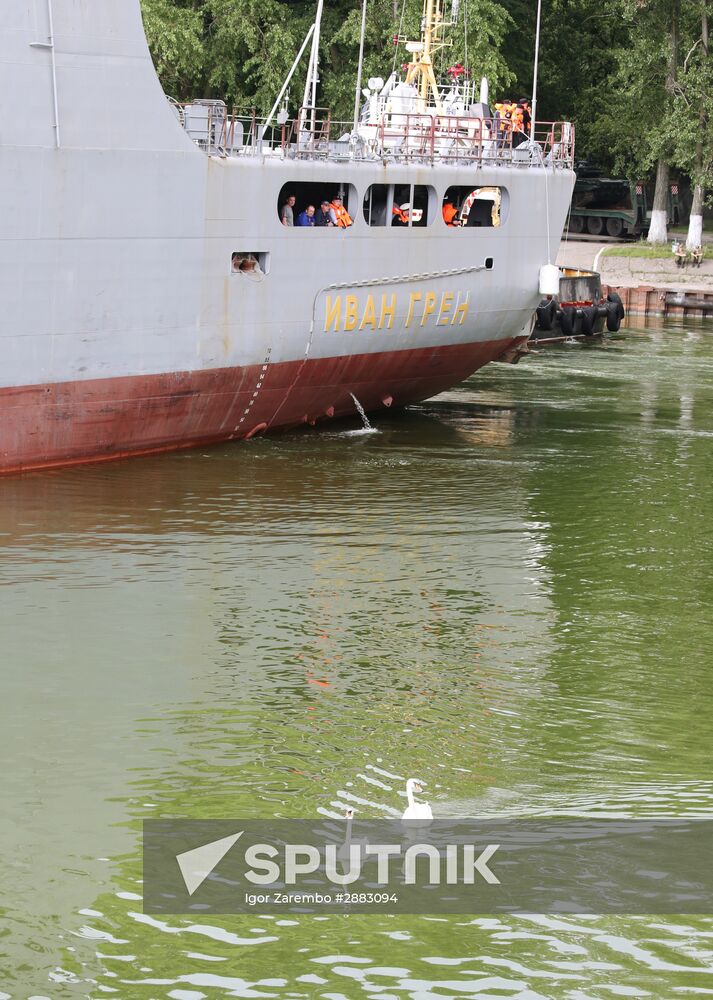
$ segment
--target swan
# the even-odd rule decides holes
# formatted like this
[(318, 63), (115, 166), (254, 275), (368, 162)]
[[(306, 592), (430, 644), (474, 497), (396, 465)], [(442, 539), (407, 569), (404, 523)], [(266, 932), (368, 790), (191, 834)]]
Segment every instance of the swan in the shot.
[(414, 792), (421, 793), (423, 790), (421, 782), (414, 778), (407, 780), (406, 788), (406, 792), (408, 800), (408, 806), (401, 819), (411, 821), (418, 821), (418, 825), (427, 825), (433, 818), (432, 810), (428, 803), (417, 803), (414, 799)]
[(359, 848), (360, 857), (365, 851), (368, 846), (368, 840), (356, 838), (352, 839), (352, 823), (355, 811), (352, 807), (345, 808), (346, 828), (346, 837), (337, 854), (338, 859), (349, 862), (350, 858), (350, 849), (353, 844)]

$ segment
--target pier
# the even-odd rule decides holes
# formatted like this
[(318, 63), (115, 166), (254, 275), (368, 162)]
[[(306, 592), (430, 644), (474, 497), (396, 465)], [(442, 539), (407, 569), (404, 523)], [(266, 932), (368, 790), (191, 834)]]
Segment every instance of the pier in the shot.
[(713, 318), (713, 290), (693, 289), (685, 291), (652, 285), (642, 285), (634, 287), (625, 285), (611, 285), (603, 284), (603, 293), (616, 292), (620, 297), (628, 315), (651, 316), (660, 316), (672, 318), (684, 318), (706, 317)]
[(709, 258), (703, 260), (700, 266), (678, 267), (673, 253), (660, 257), (610, 256), (607, 250), (618, 245), (613, 241), (599, 241), (590, 239), (562, 240), (557, 263), (575, 267), (590, 268), (600, 272), (604, 297), (612, 291), (619, 295), (628, 315), (680, 318), (713, 317), (713, 260)]

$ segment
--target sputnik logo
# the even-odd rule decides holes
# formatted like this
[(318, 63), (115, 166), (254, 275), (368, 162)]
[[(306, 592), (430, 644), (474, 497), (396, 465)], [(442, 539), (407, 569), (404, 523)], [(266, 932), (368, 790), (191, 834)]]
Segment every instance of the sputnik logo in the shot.
[(238, 833), (201, 846), (175, 856), (189, 895), (192, 896), (212, 873), (220, 862), (235, 844), (245, 831), (240, 831)]
[[(434, 844), (416, 842), (403, 851), (403, 845), (396, 843), (379, 844), (350, 842), (348, 848), (349, 860), (348, 871), (341, 870), (337, 844), (325, 843), (322, 849), (313, 844), (287, 842), (281, 851), (271, 843), (251, 843), (245, 851), (245, 862), (249, 866), (243, 877), (252, 885), (267, 886), (283, 882), (291, 886), (301, 881), (300, 877), (324, 870), (326, 879), (336, 885), (347, 886), (362, 877), (362, 855), (375, 856), (378, 866), (378, 882), (385, 886), (391, 877), (390, 862), (402, 858), (404, 885), (415, 885), (419, 880), (416, 869), (417, 858), (425, 854), (429, 859), (429, 885), (442, 883), (441, 860), (446, 859), (445, 884), (474, 884), (476, 872), (489, 884), (499, 884), (499, 880), (488, 867), (488, 862), (499, 848), (497, 844), (489, 845), (476, 856), (478, 849), (474, 844), (448, 845), (445, 852)], [(189, 895), (193, 896), (246, 831), (240, 832), (203, 845), (175, 856)]]

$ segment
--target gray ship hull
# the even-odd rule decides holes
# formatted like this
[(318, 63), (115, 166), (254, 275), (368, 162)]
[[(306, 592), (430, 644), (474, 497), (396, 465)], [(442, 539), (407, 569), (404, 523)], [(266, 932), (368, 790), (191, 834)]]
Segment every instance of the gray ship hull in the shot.
[[(539, 268), (555, 256), (573, 186), (572, 170), (530, 164), (479, 165), (289, 160), (272, 150), (252, 157), (209, 156), (183, 130), (160, 89), (145, 42), (137, 0), (111, 0), (90, 4), (53, 0), (53, 26), (22, 0), (7, 0), (0, 15), (0, 86), (7, 99), (0, 110), (0, 472), (100, 459), (235, 438), (353, 412), (352, 391), (370, 409), (420, 400), (463, 379), (525, 338), (539, 295)], [(285, 183), (339, 185), (352, 189), (358, 207), (371, 184), (429, 185), (438, 205), (449, 186), (498, 186), (507, 193), (508, 215), (498, 228), (450, 230), (438, 218), (424, 228), (370, 227), (359, 210), (349, 230), (282, 227), (276, 208)], [(234, 271), (233, 254), (253, 254), (262, 266), (252, 272)]]

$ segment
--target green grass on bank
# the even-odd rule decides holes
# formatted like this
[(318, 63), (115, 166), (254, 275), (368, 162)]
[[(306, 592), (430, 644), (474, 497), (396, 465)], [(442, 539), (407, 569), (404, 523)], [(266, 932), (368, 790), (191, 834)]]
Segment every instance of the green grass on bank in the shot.
[[(602, 253), (602, 257), (616, 257), (662, 259), (673, 259), (671, 243), (651, 245), (643, 242), (633, 244), (608, 247)], [(704, 259), (713, 259), (713, 244), (704, 244)]]

